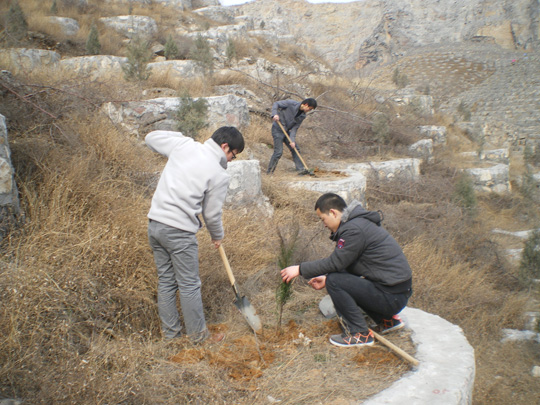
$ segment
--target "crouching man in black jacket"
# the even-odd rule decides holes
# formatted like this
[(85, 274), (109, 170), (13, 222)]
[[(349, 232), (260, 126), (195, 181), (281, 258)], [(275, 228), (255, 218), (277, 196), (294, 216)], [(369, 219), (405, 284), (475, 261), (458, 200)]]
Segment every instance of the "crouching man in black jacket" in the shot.
[(377, 325), (375, 329), (382, 334), (402, 328), (404, 324), (397, 314), (405, 307), (412, 292), (412, 272), (404, 253), (396, 241), (381, 225), (381, 215), (377, 212), (365, 210), (356, 200), (348, 206), (340, 196), (328, 192), (318, 199), (315, 206), (316, 213), (324, 224), (331, 232), (331, 238), (337, 245), (329, 257), (288, 267), (280, 271), (283, 282), (289, 282), (300, 275), (309, 280), (309, 284), (316, 290), (326, 287), (337, 313), (340, 318), (344, 333), (330, 336), (330, 343), (342, 347), (365, 346), (373, 345), (374, 337), (367, 324), (364, 313), (368, 315)]

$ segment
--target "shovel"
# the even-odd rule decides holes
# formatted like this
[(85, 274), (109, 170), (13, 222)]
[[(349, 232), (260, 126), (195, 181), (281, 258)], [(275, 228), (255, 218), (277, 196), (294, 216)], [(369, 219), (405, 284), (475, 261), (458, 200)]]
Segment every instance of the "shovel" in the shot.
[[(307, 165), (296, 148), (297, 147), (293, 147), (294, 150), (300, 159), (303, 165), (305, 170), (299, 174), (309, 174), (310, 176), (314, 176), (314, 171), (309, 169)], [(276, 121), (284, 134), (290, 143), (292, 143), (291, 139), (288, 134), (287, 132), (282, 125), (280, 121)]]
[(246, 320), (252, 329), (256, 332), (260, 331), (261, 327), (262, 327), (261, 322), (254, 309), (248, 300), (245, 296), (240, 296), (230, 265), (225, 252), (221, 244), (218, 249), (234, 292), (236, 297), (234, 303), (243, 315)]

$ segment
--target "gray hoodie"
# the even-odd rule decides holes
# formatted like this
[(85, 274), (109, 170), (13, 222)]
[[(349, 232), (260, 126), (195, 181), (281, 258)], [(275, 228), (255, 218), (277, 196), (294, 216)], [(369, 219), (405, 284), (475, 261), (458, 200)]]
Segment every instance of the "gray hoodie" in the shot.
[(411, 286), (412, 272), (405, 255), (395, 239), (381, 226), (381, 217), (378, 212), (365, 210), (358, 201), (354, 201), (343, 211), (340, 225), (336, 232), (331, 235), (331, 239), (336, 242), (336, 246), (332, 254), (328, 257), (323, 259), (300, 263), (300, 274), (307, 279), (334, 272), (348, 272), (355, 275), (362, 276), (375, 283), (382, 289), (386, 291), (399, 293), (407, 291)]
[(152, 200), (151, 207), (147, 217), (151, 219), (181, 230), (196, 233), (202, 225), (198, 217), (201, 213), (212, 240), (223, 240), (224, 234), (222, 223), (222, 208), (227, 192), (230, 177), (226, 171), (227, 165), (227, 158), (220, 146), (211, 138), (202, 144), (178, 132), (157, 130), (150, 132), (145, 138), (146, 144), (153, 150), (167, 157), (168, 161), (162, 173)]

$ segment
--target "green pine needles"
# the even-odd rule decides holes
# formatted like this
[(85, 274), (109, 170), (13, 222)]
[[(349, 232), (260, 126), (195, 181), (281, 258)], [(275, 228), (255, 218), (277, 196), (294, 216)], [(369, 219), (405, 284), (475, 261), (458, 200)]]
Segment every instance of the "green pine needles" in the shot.
[(540, 279), (540, 229), (534, 230), (525, 243), (519, 268), (521, 281), (527, 285), (531, 285), (535, 279)]
[(101, 48), (101, 44), (99, 40), (99, 36), (97, 28), (95, 24), (93, 24), (86, 42), (86, 49), (88, 54), (91, 55), (96, 55), (100, 54)]
[(16, 43), (22, 40), (26, 37), (28, 30), (28, 24), (24, 13), (18, 2), (16, 0), (12, 2), (7, 14), (5, 29), (5, 31), (8, 36), (8, 42), (12, 43)]
[(199, 131), (207, 126), (208, 102), (203, 98), (199, 98), (194, 101), (186, 91), (180, 98), (179, 102), (180, 104), (176, 113), (176, 117), (178, 121), (177, 129), (185, 135), (194, 138), (198, 135)]
[[(299, 227), (298, 223), (295, 223), (291, 235), (288, 239), (283, 236), (282, 232), (278, 228), (278, 235), (280, 238), (280, 249), (278, 257), (278, 266), (280, 270), (293, 264), (293, 259), (297, 244), (299, 232)], [(276, 300), (278, 319), (277, 326), (279, 330), (281, 328), (283, 309), (285, 305), (292, 297), (292, 288), (293, 282), (288, 283), (281, 281), (276, 290)]]
[(148, 63), (151, 59), (152, 55), (152, 51), (150, 50), (148, 42), (140, 38), (133, 38), (127, 48), (127, 62), (122, 67), (124, 74), (124, 78), (128, 81), (144, 81), (148, 79), (151, 73), (151, 69), (148, 67)]

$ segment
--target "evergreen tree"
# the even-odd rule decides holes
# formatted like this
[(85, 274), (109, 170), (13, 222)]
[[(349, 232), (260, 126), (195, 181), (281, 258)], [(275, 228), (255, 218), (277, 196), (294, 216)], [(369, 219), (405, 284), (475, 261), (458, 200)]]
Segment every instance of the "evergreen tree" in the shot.
[(196, 38), (194, 47), (191, 50), (190, 54), (190, 58), (194, 60), (202, 71), (205, 76), (213, 74), (213, 57), (211, 51), (210, 45), (207, 39), (200, 34)]
[(139, 38), (134, 38), (128, 46), (127, 51), (128, 55), (127, 56), (128, 60), (122, 67), (124, 74), (124, 78), (129, 81), (135, 80), (140, 81), (144, 81), (148, 79), (151, 73), (151, 69), (147, 66), (149, 61), (151, 60), (151, 50), (149, 49), (148, 42)]
[(177, 111), (176, 115), (178, 122), (177, 129), (187, 136), (195, 138), (200, 130), (208, 125), (207, 120), (208, 104), (206, 100), (202, 98), (198, 98), (195, 102), (186, 91), (180, 98), (180, 105)]
[(175, 41), (173, 40), (172, 36), (169, 35), (169, 36), (166, 42), (164, 50), (164, 54), (166, 59), (169, 60), (178, 58), (179, 54), (179, 50), (177, 45)]
[(28, 28), (28, 24), (25, 17), (24, 13), (17, 0), (14, 0), (11, 5), (8, 11), (7, 16), (6, 26), (5, 30), (11, 42), (16, 42), (21, 40), (25, 38), (27, 34)]
[(93, 55), (97, 55), (100, 53), (101, 49), (101, 45), (99, 40), (99, 36), (97, 28), (95, 24), (93, 24), (86, 42), (86, 49), (88, 54)]
[(50, 13), (54, 15), (58, 14), (58, 11), (57, 4), (56, 0), (53, 0), (53, 2), (51, 6)]

